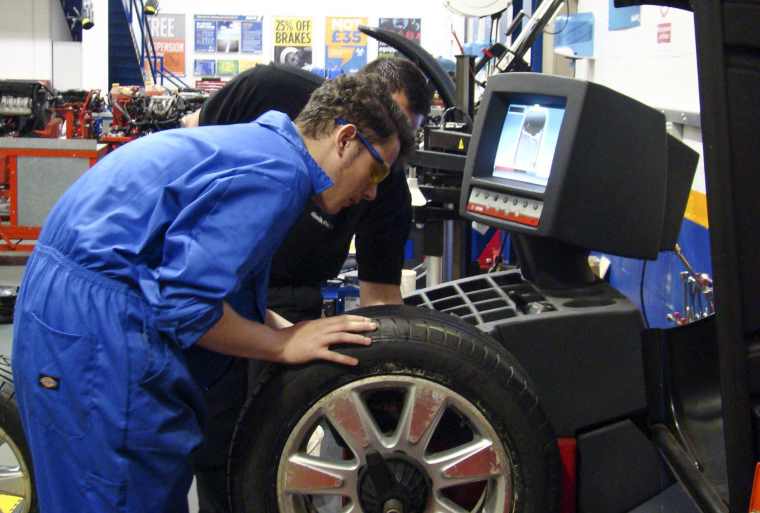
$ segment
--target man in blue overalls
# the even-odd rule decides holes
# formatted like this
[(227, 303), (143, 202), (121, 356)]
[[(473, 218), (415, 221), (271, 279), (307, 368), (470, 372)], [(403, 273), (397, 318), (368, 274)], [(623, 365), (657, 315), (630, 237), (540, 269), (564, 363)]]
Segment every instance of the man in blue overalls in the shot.
[[(286, 115), (271, 110), (252, 123), (163, 132), (131, 143), (109, 155), (73, 185), (52, 210), (28, 264), (16, 305), (13, 362), (19, 407), (33, 458), (40, 513), (186, 512), (191, 475), (187, 456), (200, 442), (204, 411), (202, 387), (209, 384), (189, 369), (185, 353), (192, 346), (227, 355), (297, 364), (318, 358), (352, 366), (356, 360), (329, 349), (337, 343), (369, 344), (370, 339), (361, 333), (375, 329), (370, 319), (356, 316), (335, 317), (279, 328), (266, 313), (266, 294), (271, 257), (310, 198), (329, 214), (374, 196), (390, 165), (414, 143), (408, 122), (377, 75), (338, 78), (321, 86), (293, 124)], [(235, 310), (255, 312), (253, 321), (240, 316)]]

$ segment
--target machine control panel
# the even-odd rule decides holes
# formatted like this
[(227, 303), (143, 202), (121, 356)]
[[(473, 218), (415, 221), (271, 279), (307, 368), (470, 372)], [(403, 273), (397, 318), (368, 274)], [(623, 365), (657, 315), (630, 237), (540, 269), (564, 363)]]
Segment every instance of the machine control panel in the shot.
[(475, 187), (470, 191), (466, 211), (489, 217), (508, 221), (531, 227), (538, 227), (543, 207), (543, 201), (495, 191)]

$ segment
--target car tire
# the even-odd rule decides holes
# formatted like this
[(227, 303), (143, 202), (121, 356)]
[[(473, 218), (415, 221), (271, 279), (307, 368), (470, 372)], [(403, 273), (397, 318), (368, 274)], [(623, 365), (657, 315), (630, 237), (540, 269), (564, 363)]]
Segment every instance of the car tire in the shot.
[(555, 435), (527, 376), (516, 360), (493, 338), (447, 314), (406, 306), (367, 307), (350, 313), (374, 318), (378, 324), (371, 346), (340, 346), (335, 349), (360, 359), (357, 367), (346, 367), (326, 362), (290, 367), (270, 366), (261, 376), (239, 419), (231, 446), (228, 469), (230, 502), (234, 513), (321, 513), (326, 512), (379, 513), (398, 510), (407, 513), (451, 513), (477, 510), (486, 513), (546, 513), (558, 510), (560, 465)]
[(0, 355), (0, 506), (3, 511), (10, 511), (14, 513), (36, 513), (37, 509), (34, 485), (32, 464), (29, 449), (22, 428), (20, 416), (15, 397), (15, 390), (10, 360), (6, 355)]

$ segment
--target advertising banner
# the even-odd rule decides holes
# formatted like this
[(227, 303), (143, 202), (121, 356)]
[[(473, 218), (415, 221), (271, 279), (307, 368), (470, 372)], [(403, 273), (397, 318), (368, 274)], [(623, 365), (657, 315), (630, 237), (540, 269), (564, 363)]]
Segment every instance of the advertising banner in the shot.
[(352, 17), (327, 17), (326, 24), (326, 66), (327, 77), (331, 78), (346, 73), (354, 73), (367, 63), (367, 36), (358, 30), (359, 25), (368, 25), (367, 17), (362, 18)]
[(217, 75), (222, 76), (233, 76), (238, 74), (239, 70), (239, 60), (218, 60), (216, 63), (216, 67)]
[(311, 18), (291, 17), (279, 17), (275, 19), (275, 29), (274, 60), (278, 63), (292, 65), (301, 68), (306, 68), (311, 66), (312, 62), (312, 52), (313, 30), (312, 22)]
[(238, 53), (240, 50), (241, 24), (239, 20), (225, 20), (217, 22), (216, 33), (216, 49), (217, 53)]
[(262, 36), (263, 32), (263, 17), (247, 17), (246, 19), (241, 21), (241, 52), (245, 53), (262, 54), (263, 52)]
[(199, 53), (246, 53), (261, 54), (263, 50), (262, 36), (263, 32), (263, 16), (209, 15), (196, 15), (194, 19), (195, 31), (195, 51)]
[(163, 57), (164, 68), (179, 76), (185, 76), (185, 14), (176, 14), (160, 13), (148, 18), (157, 56)]
[(199, 20), (197, 15), (195, 18), (195, 52), (202, 53), (213, 53), (216, 49), (216, 22), (208, 20)]
[(240, 60), (239, 63), (239, 71), (240, 73), (256, 66), (256, 65), (261, 63), (261, 61), (255, 60)]
[(215, 76), (215, 61), (212, 59), (196, 59), (194, 62), (194, 75), (202, 77), (210, 77)]
[[(379, 18), (379, 28), (388, 30), (402, 35), (406, 38), (415, 42), (421, 45), (421, 18)], [(378, 42), (378, 55), (391, 55), (397, 53), (393, 48), (381, 42)]]

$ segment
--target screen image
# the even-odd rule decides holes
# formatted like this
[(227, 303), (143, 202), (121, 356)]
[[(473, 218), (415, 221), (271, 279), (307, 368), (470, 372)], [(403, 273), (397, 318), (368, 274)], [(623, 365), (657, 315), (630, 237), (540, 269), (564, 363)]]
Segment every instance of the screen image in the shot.
[(561, 126), (565, 111), (564, 107), (527, 102), (510, 104), (504, 121), (494, 161), (493, 177), (497, 177), (546, 187), (548, 181)]

